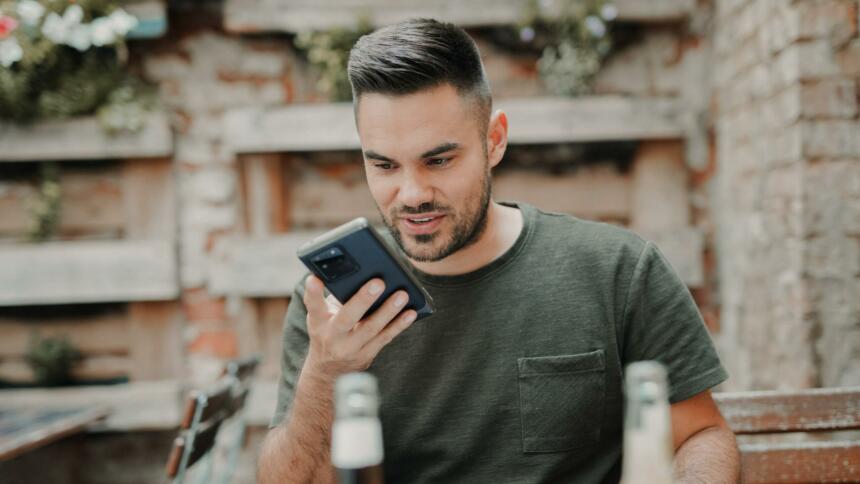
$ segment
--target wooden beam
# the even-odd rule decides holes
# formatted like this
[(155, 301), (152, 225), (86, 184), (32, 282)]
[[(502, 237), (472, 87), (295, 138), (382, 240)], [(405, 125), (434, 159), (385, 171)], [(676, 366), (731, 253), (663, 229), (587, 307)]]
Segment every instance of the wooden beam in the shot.
[[(61, 206), (58, 234), (103, 234), (120, 235), (123, 224), (123, 218), (119, 177), (113, 167), (106, 165), (97, 177), (91, 173), (64, 170), (60, 178)], [(34, 220), (30, 206), (38, 197), (35, 184), (21, 183), (8, 183), (8, 189), (0, 193), (0, 233), (23, 237), (30, 231)]]
[(90, 429), (95, 432), (136, 431), (174, 429), (179, 426), (182, 395), (182, 388), (177, 380), (162, 380), (155, 382), (142, 382), (116, 385), (51, 388), (0, 390), (0, 404), (5, 407), (16, 408), (24, 407), (41, 408), (71, 408), (91, 405), (96, 402), (109, 408), (110, 412), (106, 420)]
[(588, 219), (601, 220), (626, 221), (630, 218), (631, 204), (630, 176), (626, 174), (620, 173), (612, 165), (605, 164), (583, 167), (572, 172), (557, 175), (535, 169), (523, 168), (500, 169), (493, 176), (493, 194), (497, 200), (515, 200), (530, 203), (544, 210), (565, 213)]
[(149, 239), (174, 240), (177, 229), (174, 181), (171, 160), (163, 158), (146, 162), (138, 160), (125, 160), (122, 165), (122, 209), (126, 239)]
[(660, 250), (685, 284), (692, 288), (702, 287), (704, 283), (704, 233), (698, 227), (686, 226), (684, 227), (676, 227), (670, 230), (651, 232), (644, 231), (640, 233), (647, 239), (653, 242)]
[(248, 154), (241, 157), (242, 183), (246, 228), (253, 237), (264, 237), (270, 234), (286, 231), (285, 203), (284, 168), (280, 155), (274, 154)]
[(164, 241), (87, 241), (83, 242), (59, 242), (34, 245), (9, 245), (0, 252), (0, 306), (100, 302), (112, 302), (174, 299), (179, 295), (176, 256), (173, 243)]
[(222, 240), (216, 245), (210, 266), (209, 293), (216, 296), (233, 295), (255, 297), (290, 297), (295, 285), (307, 270), (296, 255), (297, 249), (320, 232), (298, 232), (258, 239), (227, 238)]
[[(126, 356), (100, 355), (102, 356), (86, 356), (71, 369), (71, 375), (74, 380), (81, 381), (88, 381), (109, 380), (128, 377), (132, 369), (132, 361)], [(35, 383), (35, 375), (30, 365), (24, 359), (5, 359), (0, 362), (0, 379), (18, 383)]]
[(131, 367), (129, 374), (130, 378), (135, 381), (179, 378), (183, 371), (183, 321), (179, 303), (172, 301), (158, 301), (156, 302), (134, 302), (129, 304), (129, 336), (132, 343), (129, 348)]
[[(340, 27), (355, 27), (359, 19), (364, 19), (374, 26), (381, 26), (416, 17), (430, 17), (457, 24), (463, 27), (477, 27), (499, 25), (514, 25), (524, 20), (527, 14), (528, 0), (471, 0), (467, 2), (455, 0), (371, 0), (360, 2), (349, 0), (329, 0), (325, 1), (303, 0), (226, 0), (225, 5), (224, 23), (227, 30), (237, 32), (297, 32), (309, 30), (322, 30)], [(654, 23), (677, 22), (687, 18), (695, 7), (695, 0), (614, 0), (614, 4), (618, 7), (617, 21), (625, 22)], [(557, 16), (562, 10), (563, 0), (540, 1), (541, 13), (547, 16)]]
[[(678, 119), (676, 102), (668, 98), (639, 99), (614, 96), (597, 96), (582, 98), (536, 98), (499, 100), (496, 106), (506, 112), (510, 123), (509, 144), (540, 144), (661, 139), (682, 139), (684, 130)], [(295, 105), (266, 109), (250, 108), (231, 111), (226, 116), (226, 142), (235, 153), (249, 153), (350, 150), (361, 149), (354, 123), (351, 102), (313, 105)]]
[(860, 387), (846, 387), (783, 391), (770, 391), (715, 393), (714, 397), (729, 425), (736, 434), (746, 434), (825, 431), (860, 429)]
[(85, 160), (162, 157), (171, 155), (173, 150), (172, 134), (166, 113), (150, 113), (141, 132), (109, 135), (94, 116), (36, 123), (32, 125), (0, 124), (0, 162), (38, 161), (53, 160)]
[(78, 349), (85, 354), (123, 354), (127, 352), (130, 344), (127, 317), (123, 314), (111, 314), (106, 315), (61, 319), (52, 319), (24, 322), (4, 318), (0, 320), (0, 358), (22, 358), (27, 352), (34, 334), (37, 334), (40, 338), (64, 336)]
[(748, 444), (740, 446), (742, 475), (742, 481), (746, 484), (787, 484), (860, 482), (860, 441), (830, 441), (825, 442), (790, 443), (784, 444)]
[[(62, 438), (79, 432), (83, 429), (106, 416), (110, 412), (107, 408), (101, 405), (88, 404), (80, 408), (63, 412), (52, 412), (47, 415), (30, 408), (13, 410), (17, 418), (12, 422), (5, 422), (4, 428), (11, 424), (13, 429), (17, 427), (19, 431), (14, 433), (15, 437), (10, 440), (6, 439), (0, 439), (0, 462), (12, 459), (29, 451), (56, 441)], [(35, 430), (21, 432), (20, 430), (31, 428), (27, 426), (18, 427), (22, 421), (27, 422), (30, 418), (35, 424)], [(46, 421), (51, 422), (45, 426)]]

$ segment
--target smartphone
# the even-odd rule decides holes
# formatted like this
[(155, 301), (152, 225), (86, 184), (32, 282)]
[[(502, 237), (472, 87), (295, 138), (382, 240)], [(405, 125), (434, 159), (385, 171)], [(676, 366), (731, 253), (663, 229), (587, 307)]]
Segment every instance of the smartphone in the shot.
[(392, 250), (364, 217), (359, 217), (317, 237), (301, 246), (297, 252), (298, 257), (313, 274), (322, 280), (327, 289), (342, 304), (347, 302), (365, 283), (374, 278), (381, 278), (385, 283), (385, 290), (364, 316), (371, 314), (395, 292), (402, 289), (408, 293), (409, 299), (404, 309), (414, 309), (417, 313), (416, 320), (429, 316), (434, 312), (433, 302), (430, 296), (413, 275), (394, 254)]

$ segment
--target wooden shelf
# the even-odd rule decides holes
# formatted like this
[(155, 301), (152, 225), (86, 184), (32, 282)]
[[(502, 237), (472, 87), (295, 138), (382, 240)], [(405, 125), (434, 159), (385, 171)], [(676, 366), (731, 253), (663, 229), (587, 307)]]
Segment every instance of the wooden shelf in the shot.
[(176, 255), (173, 243), (165, 241), (87, 241), (83, 242), (61, 242), (27, 245), (3, 245), (0, 252), (0, 306), (76, 303), (145, 301), (174, 299), (179, 295)]
[(167, 115), (163, 113), (151, 113), (140, 132), (111, 135), (107, 133), (94, 116), (42, 122), (31, 125), (0, 124), (0, 162), (40, 161), (53, 160), (85, 160), (166, 157), (173, 153), (173, 143), (172, 134)]
[(290, 296), (296, 284), (307, 270), (296, 255), (297, 249), (304, 243), (322, 232), (299, 232), (262, 238), (235, 238), (221, 241), (216, 248), (214, 256), (209, 268), (209, 292), (214, 295), (236, 295), (250, 297), (277, 297)]
[(57, 409), (99, 405), (107, 407), (110, 412), (105, 420), (90, 427), (90, 431), (101, 432), (159, 430), (177, 428), (180, 420), (181, 402), (183, 395), (181, 385), (175, 379), (149, 382), (140, 382), (118, 385), (28, 389), (0, 390), (0, 406), (11, 408), (50, 408)]
[[(263, 238), (247, 239), (236, 238), (222, 241), (216, 249), (216, 255), (209, 268), (210, 277), (209, 292), (214, 295), (231, 295), (247, 297), (290, 297), (295, 286), (308, 271), (296, 256), (296, 251), (300, 245), (316, 236), (319, 232), (300, 232)], [(663, 234), (644, 234), (659, 247), (684, 282), (691, 287), (700, 287), (704, 281), (702, 256), (704, 239), (700, 230), (693, 227), (685, 227)]]
[[(662, 139), (682, 139), (684, 130), (678, 116), (679, 108), (675, 100), (662, 98), (642, 99), (613, 96), (597, 96), (582, 98), (539, 98), (499, 100), (496, 106), (507, 113), (510, 125), (509, 144), (537, 144)], [(227, 143), (236, 154), (278, 152), (351, 150), (361, 148), (353, 119), (353, 108), (351, 103), (296, 105), (267, 109), (241, 109), (228, 112), (226, 122)]]
[[(236, 32), (293, 32), (328, 29), (338, 27), (354, 27), (359, 19), (365, 19), (375, 26), (385, 25), (416, 17), (430, 17), (468, 27), (516, 24), (525, 18), (528, 0), (372, 0), (361, 2), (350, 0), (225, 0), (224, 20), (226, 30)], [(618, 10), (617, 22), (652, 23), (678, 22), (686, 19), (695, 7), (695, 0), (614, 0)], [(565, 0), (552, 0), (542, 3), (542, 12), (549, 16), (558, 14)]]

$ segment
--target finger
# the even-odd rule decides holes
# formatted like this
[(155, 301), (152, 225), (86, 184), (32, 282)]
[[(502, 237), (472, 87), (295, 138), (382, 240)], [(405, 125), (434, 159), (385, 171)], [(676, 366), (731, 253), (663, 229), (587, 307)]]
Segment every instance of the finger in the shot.
[(310, 319), (317, 321), (327, 319), (329, 314), (323, 295), (324, 287), (321, 281), (316, 277), (312, 275), (306, 279), (305, 286), (305, 293), (303, 299), (305, 305)]
[(408, 292), (401, 290), (391, 295), (373, 314), (363, 320), (361, 324), (355, 327), (355, 331), (360, 337), (361, 346), (365, 344), (372, 339), (384, 329), (388, 324), (394, 320), (403, 309), (408, 301)]
[(343, 331), (349, 331), (356, 324), (379, 297), (382, 293), (384, 289), (384, 282), (380, 279), (376, 278), (369, 281), (365, 284), (343, 306), (335, 318), (335, 322)]
[(410, 309), (400, 314), (395, 320), (390, 323), (364, 346), (361, 351), (368, 360), (374, 359), (384, 346), (388, 344), (410, 326), (415, 321), (417, 314), (415, 311)]
[(335, 313), (339, 311), (342, 305), (333, 295), (330, 295), (325, 298), (325, 302), (328, 310), (331, 313)]

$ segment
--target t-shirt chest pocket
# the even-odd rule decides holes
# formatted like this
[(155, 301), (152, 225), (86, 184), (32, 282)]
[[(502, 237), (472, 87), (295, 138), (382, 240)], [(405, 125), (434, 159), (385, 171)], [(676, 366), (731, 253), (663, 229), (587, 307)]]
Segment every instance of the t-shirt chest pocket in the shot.
[(605, 389), (605, 359), (603, 349), (581, 354), (518, 358), (518, 375), (523, 453), (559, 452), (573, 449), (596, 442), (600, 439)]

